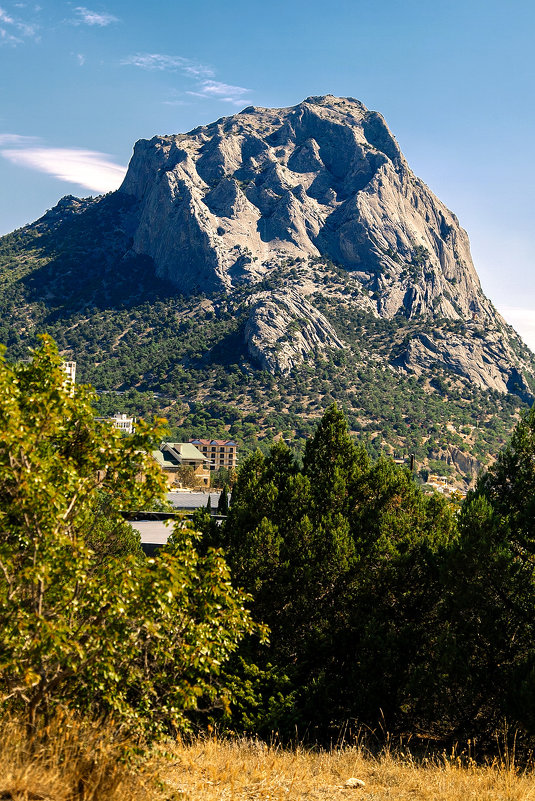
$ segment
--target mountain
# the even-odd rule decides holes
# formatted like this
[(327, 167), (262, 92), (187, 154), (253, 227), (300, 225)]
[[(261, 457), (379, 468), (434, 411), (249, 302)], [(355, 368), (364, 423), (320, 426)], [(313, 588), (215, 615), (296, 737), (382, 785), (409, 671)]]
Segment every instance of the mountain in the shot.
[[(447, 339), (434, 336), (430, 330), (411, 339), (396, 363), (414, 373), (438, 363), (484, 387), (506, 391), (513, 386), (528, 390), (521, 376), (529, 365), (518, 363), (513, 349), (501, 333), (505, 325), (483, 293), (471, 258), (468, 238), (453, 214), (415, 177), (381, 116), (353, 98), (312, 97), (292, 108), (271, 110), (250, 107), (236, 115), (181, 135), (138, 141), (121, 192), (137, 200), (137, 209), (132, 251), (152, 258), (157, 276), (168, 278), (183, 293), (230, 291), (237, 286), (258, 283), (289, 258), (306, 262), (299, 280), (282, 293), (254, 298), (247, 334), (250, 352), (270, 371), (287, 371), (316, 345), (344, 347), (329, 326), (307, 301), (318, 285), (317, 262), (327, 259), (346, 269), (354, 279), (352, 305), (390, 319), (400, 314), (408, 318), (457, 320), (485, 333), (483, 338), (450, 335)], [(272, 352), (282, 332), (295, 319), (304, 320), (303, 333), (277, 355)]]
[[(302, 433), (326, 400), (339, 399), (352, 417), (354, 429), (392, 452), (414, 450), (425, 463), (439, 460), (468, 477), (493, 454), (521, 408), (531, 402), (535, 378), (535, 358), (483, 293), (471, 258), (468, 237), (456, 218), (411, 170), (382, 116), (353, 98), (311, 97), (294, 107), (282, 109), (249, 108), (183, 134), (138, 141), (122, 186), (116, 193), (95, 199), (64, 198), (38, 221), (0, 240), (0, 333), (15, 356), (39, 330), (51, 330), (99, 389), (156, 393), (176, 424), (241, 396), (241, 413), (260, 434)], [(272, 386), (288, 386), (288, 399), (267, 399)], [(228, 431), (234, 423), (209, 412), (208, 419)], [(385, 409), (368, 407), (378, 391), (384, 395)], [(480, 424), (500, 432), (482, 438)], [(436, 411), (447, 398), (452, 413)], [(315, 388), (319, 374), (331, 387)], [(134, 362), (133, 369), (124, 350), (129, 346)], [(270, 426), (270, 414), (282, 419)]]

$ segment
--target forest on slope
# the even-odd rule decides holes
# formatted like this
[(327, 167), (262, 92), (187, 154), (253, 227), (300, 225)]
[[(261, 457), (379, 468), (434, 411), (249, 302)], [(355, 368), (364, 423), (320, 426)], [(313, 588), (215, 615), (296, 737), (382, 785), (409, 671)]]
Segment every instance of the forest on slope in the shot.
[[(278, 437), (289, 439), (300, 452), (324, 410), (336, 400), (347, 416), (351, 430), (374, 456), (383, 453), (403, 457), (414, 452), (418, 470), (451, 476), (460, 487), (472, 482), (479, 468), (493, 459), (510, 434), (521, 411), (528, 408), (528, 398), (481, 388), (438, 365), (417, 377), (395, 367), (395, 361), (406, 341), (423, 329), (422, 322), (401, 316), (389, 321), (340, 302), (330, 302), (319, 291), (313, 300), (349, 347), (314, 353), (288, 375), (272, 375), (251, 360), (243, 341), (250, 295), (260, 289), (274, 290), (299, 276), (302, 265), (289, 259), (259, 285), (220, 295), (184, 297), (166, 282), (155, 278), (141, 256), (117, 263), (112, 247), (105, 252), (95, 248), (95, 241), (119, 232), (125, 200), (111, 195), (99, 204), (90, 204), (83, 216), (74, 215), (58, 224), (47, 219), (0, 239), (0, 336), (11, 359), (25, 358), (40, 332), (49, 332), (56, 340), (65, 359), (77, 360), (79, 381), (92, 383), (99, 391), (98, 413), (126, 412), (139, 417), (160, 414), (168, 418), (172, 438), (183, 441), (195, 436), (236, 438), (244, 453), (259, 447), (265, 451)], [(331, 263), (322, 266), (325, 286), (342, 297), (355, 289), (350, 275)], [(464, 326), (477, 331), (477, 324), (444, 320), (434, 323), (445, 338)]]

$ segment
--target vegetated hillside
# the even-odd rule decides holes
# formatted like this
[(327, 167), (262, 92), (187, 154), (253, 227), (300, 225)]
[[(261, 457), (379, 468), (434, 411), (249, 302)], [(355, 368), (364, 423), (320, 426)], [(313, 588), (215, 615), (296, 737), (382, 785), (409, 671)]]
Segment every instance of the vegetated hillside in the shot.
[(302, 442), (325, 407), (336, 399), (345, 410), (352, 428), (373, 452), (416, 455), (417, 467), (470, 479), (502, 446), (519, 414), (531, 401), (535, 370), (532, 354), (483, 294), (470, 257), (467, 237), (455, 218), (411, 171), (381, 117), (352, 99), (310, 98), (292, 109), (250, 109), (189, 133), (139, 142), (121, 190), (98, 199), (67, 198), (33, 224), (0, 239), (0, 336), (13, 358), (23, 356), (39, 331), (50, 331), (67, 357), (77, 360), (80, 380), (92, 382), (101, 392), (100, 410), (166, 414), (176, 437), (231, 435), (249, 447), (266, 445), (280, 435)]

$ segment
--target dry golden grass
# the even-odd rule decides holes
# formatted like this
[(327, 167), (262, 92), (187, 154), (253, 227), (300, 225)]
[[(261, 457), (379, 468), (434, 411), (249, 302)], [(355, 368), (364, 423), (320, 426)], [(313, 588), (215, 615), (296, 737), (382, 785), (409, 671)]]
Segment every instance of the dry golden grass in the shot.
[(95, 723), (80, 723), (68, 718), (59, 718), (46, 730), (39, 732), (39, 740), (29, 743), (24, 728), (17, 720), (0, 720), (0, 801), (89, 801), (159, 801), (164, 798), (155, 791), (158, 765), (152, 760), (144, 760), (135, 768), (125, 760), (125, 742), (106, 733), (106, 729)]
[[(396, 757), (387, 751), (377, 758), (357, 747), (317, 753), (298, 748), (290, 751), (269, 747), (257, 742), (223, 742), (213, 739), (186, 746), (177, 745), (173, 750), (176, 764), (167, 767), (164, 778), (171, 799), (187, 801), (327, 801), (331, 799), (365, 801), (526, 801), (535, 798), (535, 773), (518, 771), (513, 765), (500, 764), (480, 768), (472, 762), (464, 766), (455, 758), (438, 758), (419, 764), (407, 753)], [(365, 784), (354, 787), (345, 785), (349, 779), (359, 779)]]
[[(166, 754), (153, 753), (136, 766), (126, 764), (120, 757), (121, 747), (94, 725), (56, 724), (47, 745), (36, 746), (33, 750), (24, 742), (19, 724), (9, 722), (4, 725), (0, 745), (0, 801), (331, 801), (513, 801), (535, 801), (535, 773), (520, 770), (506, 760), (483, 768), (471, 762), (464, 766), (459, 759), (442, 757), (418, 763), (408, 752), (396, 756), (387, 751), (375, 757), (359, 747), (313, 752), (300, 748), (289, 750), (252, 741), (237, 740), (199, 739), (191, 743), (168, 743)], [(355, 787), (347, 785), (349, 779), (361, 780)]]

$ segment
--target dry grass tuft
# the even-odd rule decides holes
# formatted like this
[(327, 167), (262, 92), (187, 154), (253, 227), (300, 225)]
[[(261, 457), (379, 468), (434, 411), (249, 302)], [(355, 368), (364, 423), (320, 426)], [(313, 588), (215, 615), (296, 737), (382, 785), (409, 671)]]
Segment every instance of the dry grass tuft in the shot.
[(289, 750), (252, 740), (198, 739), (191, 743), (168, 743), (166, 753), (151, 753), (135, 764), (125, 759), (125, 745), (96, 724), (82, 724), (64, 720), (55, 723), (33, 747), (24, 739), (22, 726), (15, 721), (4, 722), (0, 740), (0, 801), (332, 801), (468, 801), (535, 801), (535, 773), (517, 769), (510, 758), (488, 766), (478, 766), (473, 762), (445, 756), (417, 762), (408, 751), (397, 755), (387, 751), (376, 757), (359, 747), (312, 752), (300, 747)]
[[(186, 746), (177, 745), (174, 750), (176, 763), (166, 770), (165, 781), (172, 799), (188, 801), (322, 801), (353, 799), (357, 801), (528, 801), (535, 798), (535, 775), (531, 772), (522, 772), (510, 766), (494, 764), (483, 768), (471, 762), (463, 766), (460, 759), (444, 757), (417, 763), (408, 752), (397, 756), (387, 752), (376, 758), (359, 747), (320, 752), (311, 752), (299, 748), (289, 751), (252, 741), (223, 742), (211, 739)], [(348, 779), (361, 779), (352, 786)]]
[(162, 798), (154, 791), (155, 765), (151, 760), (144, 761), (143, 767), (133, 768), (132, 759), (128, 760), (125, 741), (97, 723), (80, 722), (68, 717), (60, 717), (31, 742), (27, 739), (24, 727), (18, 720), (0, 720), (0, 801), (144, 801)]

